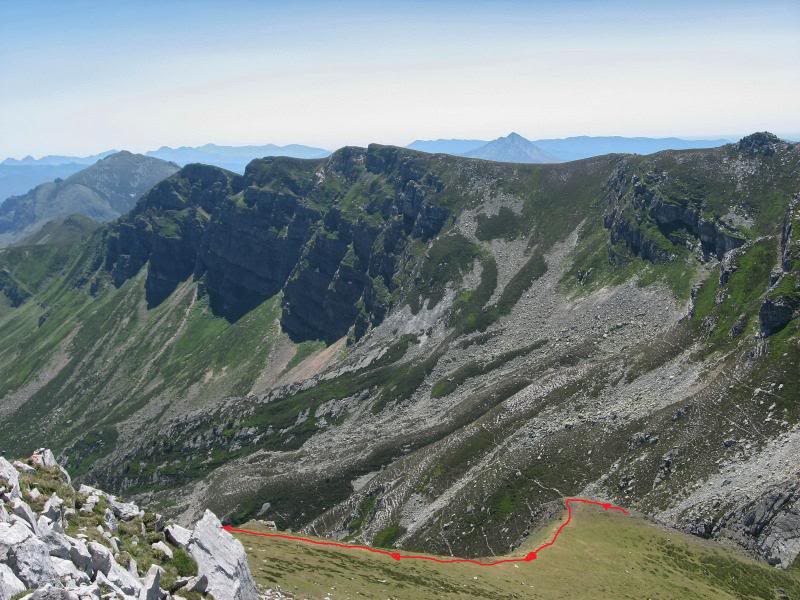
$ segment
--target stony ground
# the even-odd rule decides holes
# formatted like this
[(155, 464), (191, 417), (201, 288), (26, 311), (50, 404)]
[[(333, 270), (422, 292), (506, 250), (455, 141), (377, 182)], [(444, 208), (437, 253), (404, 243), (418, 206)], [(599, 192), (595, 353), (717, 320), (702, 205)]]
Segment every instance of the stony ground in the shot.
[(146, 600), (258, 600), (259, 593), (250, 573), (243, 548), (224, 530), (215, 515), (208, 510), (191, 531), (168, 521), (162, 516), (142, 510), (136, 505), (89, 486), (72, 487), (69, 474), (57, 464), (50, 449), (41, 449), (26, 461), (11, 462), (0, 456), (0, 599), (30, 599), (91, 600), (95, 599)]

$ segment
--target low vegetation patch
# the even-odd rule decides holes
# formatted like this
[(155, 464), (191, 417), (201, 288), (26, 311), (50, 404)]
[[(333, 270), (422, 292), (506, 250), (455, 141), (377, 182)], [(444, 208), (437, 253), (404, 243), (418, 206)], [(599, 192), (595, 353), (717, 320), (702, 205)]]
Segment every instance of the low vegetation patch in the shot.
[(431, 396), (435, 398), (443, 397), (453, 392), (468, 379), (486, 374), (521, 356), (526, 355), (546, 345), (548, 341), (543, 339), (518, 349), (506, 352), (486, 362), (471, 361), (437, 381), (432, 388)]

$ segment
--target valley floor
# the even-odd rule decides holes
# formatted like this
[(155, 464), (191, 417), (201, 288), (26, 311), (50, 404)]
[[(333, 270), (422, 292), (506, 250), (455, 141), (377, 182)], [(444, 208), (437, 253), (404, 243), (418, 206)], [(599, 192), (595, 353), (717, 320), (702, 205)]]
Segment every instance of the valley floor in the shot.
[[(385, 556), (338, 548), (322, 548), (287, 540), (238, 535), (247, 550), (253, 574), (260, 585), (280, 590), (299, 599), (342, 599), (371, 598), (395, 599), (460, 598), (491, 599), (520, 598), (543, 599), (726, 599), (786, 599), (800, 597), (800, 570), (782, 571), (748, 559), (733, 551), (653, 524), (639, 517), (603, 511), (597, 507), (576, 507), (573, 520), (553, 546), (543, 550), (534, 562), (482, 568), (472, 565), (431, 563), (423, 561), (395, 561)], [(556, 521), (530, 537), (513, 555), (521, 556), (551, 537), (561, 522)], [(242, 526), (254, 530), (264, 529), (257, 521)]]

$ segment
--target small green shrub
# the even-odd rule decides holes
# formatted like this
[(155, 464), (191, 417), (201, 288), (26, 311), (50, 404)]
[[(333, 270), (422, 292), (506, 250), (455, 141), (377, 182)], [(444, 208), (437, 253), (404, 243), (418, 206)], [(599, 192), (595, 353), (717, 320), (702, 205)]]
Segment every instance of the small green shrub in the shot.
[(399, 537), (405, 532), (405, 529), (399, 525), (392, 525), (381, 530), (376, 534), (373, 540), (373, 545), (378, 547), (391, 548)]
[(524, 219), (519, 215), (507, 207), (501, 207), (496, 215), (488, 216), (484, 214), (477, 215), (477, 226), (475, 235), (479, 240), (486, 241), (501, 238), (508, 240), (514, 239), (520, 236), (528, 227)]
[(179, 576), (193, 576), (197, 575), (198, 569), (197, 565), (193, 558), (189, 554), (189, 553), (182, 549), (176, 549), (173, 554), (173, 558), (170, 561), (175, 568)]

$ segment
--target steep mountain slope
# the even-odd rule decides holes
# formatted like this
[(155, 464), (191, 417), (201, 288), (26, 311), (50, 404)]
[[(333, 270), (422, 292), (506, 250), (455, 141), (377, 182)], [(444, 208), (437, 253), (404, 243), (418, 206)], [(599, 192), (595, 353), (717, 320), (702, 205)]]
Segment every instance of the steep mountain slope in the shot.
[(499, 138), (475, 149), (463, 153), (463, 156), (501, 162), (528, 163), (542, 163), (559, 162), (555, 157), (513, 131), (507, 136)]
[(549, 502), (570, 494), (605, 498), (703, 536), (730, 539), (755, 555), (786, 567), (797, 557), (798, 483), (793, 457), (800, 451), (800, 357), (796, 259), (800, 148), (766, 134), (754, 134), (731, 146), (641, 156), (613, 155), (553, 165), (500, 164), (379, 146), (341, 149), (325, 160), (270, 158), (251, 162), (244, 175), (192, 164), (154, 187), (132, 212), (73, 248), (68, 265), (54, 266), (26, 298), (0, 316), (0, 420), (7, 449), (20, 453), (43, 440), (57, 448), (77, 475), (138, 496), (186, 518), (205, 505), (238, 522), (257, 514), (291, 527), (443, 553), (479, 556), (515, 549), (548, 513)]
[(130, 210), (141, 195), (156, 183), (178, 170), (176, 165), (156, 159), (133, 154), (123, 151), (109, 156), (63, 180), (58, 180), (38, 186), (24, 195), (9, 198), (0, 208), (0, 244), (6, 245), (38, 231), (46, 221), (74, 214), (81, 214), (97, 221), (108, 221)]
[(14, 245), (18, 246), (47, 245), (71, 246), (84, 240), (100, 227), (99, 223), (86, 216), (78, 214), (73, 214), (48, 222), (32, 235), (24, 238)]
[(197, 147), (182, 146), (175, 148), (164, 146), (156, 150), (148, 151), (145, 155), (176, 163), (182, 166), (192, 163), (200, 163), (216, 166), (239, 173), (243, 172), (248, 163), (254, 159), (272, 156), (282, 156), (298, 158), (322, 158), (327, 156), (331, 153), (324, 149), (296, 144), (281, 146), (273, 144), (241, 146), (222, 146), (210, 143)]

